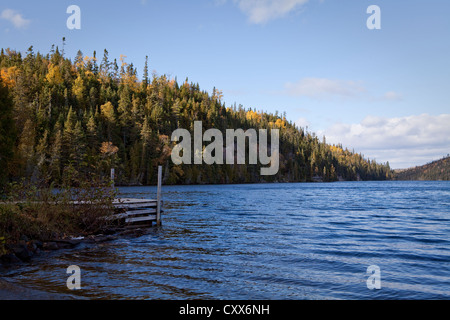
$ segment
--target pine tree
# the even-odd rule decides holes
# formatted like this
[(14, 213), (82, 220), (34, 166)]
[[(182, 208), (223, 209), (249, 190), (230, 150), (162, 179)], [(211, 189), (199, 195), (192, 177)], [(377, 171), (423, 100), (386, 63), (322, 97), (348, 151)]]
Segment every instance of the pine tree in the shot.
[(19, 140), (18, 148), (18, 152), (22, 166), (23, 170), (25, 176), (30, 177), (34, 169), (35, 159), (35, 140), (36, 136), (35, 125), (31, 119), (28, 119), (25, 123), (21, 134)]
[(76, 140), (74, 139), (75, 135), (75, 127), (77, 122), (76, 115), (71, 106), (70, 108), (65, 121), (64, 124), (62, 136), (62, 148), (63, 164), (69, 163), (75, 159), (76, 155)]
[(104, 81), (106, 81), (110, 75), (110, 72), (111, 64), (109, 61), (109, 54), (107, 50), (105, 48), (104, 50), (104, 55), (102, 61), (100, 65), (100, 69), (99, 70), (101, 79)]
[(149, 83), (148, 72), (148, 56), (146, 56), (144, 68), (143, 73), (142, 88), (144, 92), (147, 88)]
[(53, 142), (50, 147), (49, 174), (53, 180), (53, 181), (60, 182), (61, 178), (62, 155), (62, 131), (58, 126), (54, 137)]
[(152, 132), (149, 123), (147, 116), (146, 118), (145, 116), (141, 132), (142, 150), (141, 154), (140, 177), (144, 178), (146, 174), (146, 170), (147, 168), (146, 163), (148, 160), (148, 152), (150, 145)]
[(41, 139), (40, 139), (36, 148), (37, 166), (39, 170), (41, 175), (46, 175), (47, 171), (46, 165), (48, 160), (48, 144), (49, 134), (47, 129), (45, 129), (44, 133)]
[(108, 101), (108, 102), (101, 106), (100, 108), (102, 116), (106, 124), (108, 141), (112, 141), (113, 137), (113, 130), (115, 125), (116, 119), (114, 107), (111, 102)]
[(79, 70), (84, 67), (83, 54), (81, 51), (82, 50), (78, 50), (74, 63), (76, 68)]
[[(7, 87), (3, 85), (1, 78), (0, 79), (0, 191), (3, 184), (6, 180), (9, 174), (8, 165), (13, 158), (13, 154), (15, 139), (16, 132), (15, 131), (12, 112), (13, 110), (13, 103)], [(2, 54), (3, 56), (3, 49)]]

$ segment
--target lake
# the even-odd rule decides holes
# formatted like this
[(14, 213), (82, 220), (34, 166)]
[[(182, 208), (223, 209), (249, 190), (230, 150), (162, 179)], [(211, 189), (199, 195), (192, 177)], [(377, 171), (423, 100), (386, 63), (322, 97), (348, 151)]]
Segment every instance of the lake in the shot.
[[(73, 250), (57, 252), (35, 259), (31, 263), (7, 271), (4, 275), (8, 281), (44, 292), (79, 298), (98, 299), (230, 299), (238, 300), (283, 299), (450, 299), (450, 182), (421, 182), (387, 181), (383, 182), (356, 182), (179, 186), (163, 186), (164, 213), (161, 228), (153, 228), (140, 237), (126, 237), (95, 245), (85, 245)], [(124, 197), (156, 198), (156, 187), (127, 187), (118, 189)], [(75, 264), (81, 268), (81, 290), (69, 291), (66, 286), (66, 268)], [(369, 290), (367, 284), (367, 267), (377, 265), (380, 270), (381, 289)]]

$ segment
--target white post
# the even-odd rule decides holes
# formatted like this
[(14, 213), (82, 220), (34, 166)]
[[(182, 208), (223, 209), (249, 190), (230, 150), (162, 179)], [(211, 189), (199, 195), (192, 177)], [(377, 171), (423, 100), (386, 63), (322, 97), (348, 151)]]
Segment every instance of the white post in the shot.
[(160, 226), (161, 224), (161, 192), (162, 174), (162, 166), (158, 166), (158, 174), (157, 193), (157, 225)]
[(116, 186), (115, 185), (115, 169), (113, 168), (111, 168), (111, 177), (112, 187)]

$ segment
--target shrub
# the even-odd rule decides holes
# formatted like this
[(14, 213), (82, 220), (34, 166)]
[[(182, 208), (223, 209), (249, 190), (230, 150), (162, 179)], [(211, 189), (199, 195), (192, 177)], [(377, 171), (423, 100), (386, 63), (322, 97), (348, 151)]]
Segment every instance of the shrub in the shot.
[(6, 245), (2, 242), (11, 243), (18, 242), (21, 236), (25, 236), (30, 239), (45, 241), (51, 239), (100, 233), (114, 225), (114, 220), (106, 218), (114, 213), (113, 201), (116, 196), (116, 190), (112, 188), (109, 182), (96, 178), (90, 178), (82, 175), (72, 168), (68, 166), (62, 185), (56, 188), (54, 184), (48, 184), (44, 182), (34, 183), (23, 181), (10, 184), (0, 205), (0, 254)]

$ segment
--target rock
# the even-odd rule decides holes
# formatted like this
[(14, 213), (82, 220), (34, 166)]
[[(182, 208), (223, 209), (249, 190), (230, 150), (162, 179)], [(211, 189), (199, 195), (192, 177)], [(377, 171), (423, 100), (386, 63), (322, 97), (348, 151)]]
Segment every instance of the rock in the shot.
[(58, 244), (55, 242), (44, 242), (43, 245), (43, 250), (58, 250), (59, 248)]
[(112, 228), (110, 228), (103, 231), (105, 232), (102, 232), (106, 235), (112, 235), (117, 233), (117, 230)]
[(95, 240), (93, 241), (98, 242), (103, 242), (110, 241), (118, 239), (118, 237), (117, 236), (109, 235), (99, 235), (93, 239)]
[(20, 263), (21, 261), (15, 254), (11, 253), (10, 254), (6, 254), (0, 257), (0, 262), (3, 264), (7, 264)]
[(75, 247), (80, 244), (81, 241), (79, 240), (55, 240), (55, 241), (60, 249), (70, 249)]
[(15, 246), (19, 245), (20, 246), (26, 246), (27, 245), (27, 241), (23, 240), (18, 240), (20, 241), (16, 244), (15, 245)]
[(43, 245), (43, 243), (41, 241), (37, 240), (33, 240), (29, 242), (34, 246), (36, 246), (37, 249), (42, 249)]
[(31, 242), (30, 241), (27, 245), (28, 250), (33, 251), (31, 252), (36, 252), (36, 251), (38, 248), (36, 244), (37, 243)]
[(13, 253), (21, 260), (25, 262), (31, 261), (30, 260), (33, 255), (33, 252), (28, 249), (26, 245), (20, 244), (13, 248)]

